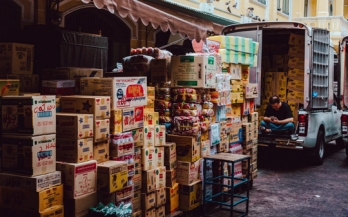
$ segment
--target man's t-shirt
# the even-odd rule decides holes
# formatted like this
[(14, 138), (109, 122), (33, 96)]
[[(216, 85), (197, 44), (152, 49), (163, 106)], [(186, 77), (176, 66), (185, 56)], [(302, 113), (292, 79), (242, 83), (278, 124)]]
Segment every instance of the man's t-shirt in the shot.
[(293, 116), (290, 106), (286, 103), (285, 102), (281, 102), (281, 106), (279, 110), (278, 111), (272, 108), (271, 105), (268, 105), (265, 112), (264, 116), (266, 117), (270, 117), (272, 116), (277, 117), (278, 120), (283, 120), (288, 118), (292, 118)]

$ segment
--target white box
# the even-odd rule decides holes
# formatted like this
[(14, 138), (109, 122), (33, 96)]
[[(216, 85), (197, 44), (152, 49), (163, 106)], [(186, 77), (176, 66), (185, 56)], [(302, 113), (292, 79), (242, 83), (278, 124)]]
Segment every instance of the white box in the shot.
[(210, 140), (205, 140), (207, 141), (201, 141), (201, 156), (202, 158), (210, 156), (210, 149), (211, 145)]
[(60, 171), (56, 171), (54, 172), (45, 174), (33, 177), (24, 176), (6, 173), (0, 173), (0, 186), (9, 187), (20, 188), (28, 190), (33, 191), (39, 192), (54, 186), (60, 185), (62, 180), (61, 173)]
[(199, 174), (200, 161), (198, 159), (196, 162), (192, 162), (178, 161), (177, 172), (177, 181), (179, 184), (188, 185), (193, 183), (194, 182), (199, 180), (200, 179)]
[(132, 130), (138, 128), (142, 128), (144, 125), (144, 107), (142, 106), (137, 106), (139, 107), (134, 107), (130, 108), (122, 109), (122, 122), (123, 132)]
[(48, 134), (50, 135), (32, 136), (3, 135), (2, 142), (2, 167), (3, 171), (8, 171), (12, 173), (17, 173), (35, 176), (50, 173), (56, 171), (56, 134)]
[(156, 167), (155, 171), (156, 173), (156, 189), (161, 188), (167, 187), (166, 186), (166, 167), (162, 166), (160, 167)]
[(21, 134), (36, 135), (49, 134), (56, 133), (56, 109), (55, 96), (51, 95), (44, 96), (2, 96), (2, 129), (4, 133), (16, 133)]
[(157, 153), (155, 153), (155, 147), (150, 147), (146, 148), (143, 148), (142, 151), (142, 168), (143, 170), (147, 170), (154, 169), (156, 167), (157, 167), (158, 160), (157, 157)]
[(94, 159), (86, 162), (75, 164), (76, 163), (71, 163), (57, 162), (57, 170), (62, 172), (64, 187), (64, 198), (75, 198), (95, 192), (97, 188), (97, 163)]
[(155, 141), (155, 128), (156, 127), (148, 125), (150, 126), (144, 126), (144, 147), (154, 147)]
[(110, 96), (111, 100), (111, 109), (122, 108), (128, 108), (140, 106), (145, 106), (147, 103), (147, 77), (116, 77), (114, 78), (81, 78), (81, 85), (80, 83), (81, 94), (88, 95)]
[(56, 132), (57, 138), (75, 139), (79, 139), (93, 137), (93, 131), (94, 119), (92, 114), (87, 114), (65, 113), (57, 113), (56, 116)]
[(258, 84), (256, 83), (246, 83), (248, 84), (244, 84), (243, 89), (244, 93), (244, 97), (247, 99), (254, 98), (258, 98)]
[(157, 161), (157, 167), (165, 166), (164, 165), (164, 147), (155, 147), (155, 153)]
[(215, 77), (217, 65), (216, 62), (216, 58), (213, 56), (172, 56), (171, 61), (171, 87), (178, 87), (182, 86), (198, 88), (215, 88), (216, 84), (216, 79)]
[(154, 144), (156, 146), (161, 146), (165, 145), (166, 141), (166, 127), (163, 125), (155, 125), (154, 134), (155, 132), (154, 141), (155, 139)]

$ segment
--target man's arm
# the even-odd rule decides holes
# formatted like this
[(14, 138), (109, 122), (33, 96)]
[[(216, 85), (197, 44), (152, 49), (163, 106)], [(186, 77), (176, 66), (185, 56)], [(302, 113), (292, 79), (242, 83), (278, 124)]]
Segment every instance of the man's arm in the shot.
[(281, 120), (277, 120), (271, 121), (272, 123), (277, 124), (285, 124), (291, 122), (293, 122), (293, 117), (292, 117), (290, 118), (289, 118)]

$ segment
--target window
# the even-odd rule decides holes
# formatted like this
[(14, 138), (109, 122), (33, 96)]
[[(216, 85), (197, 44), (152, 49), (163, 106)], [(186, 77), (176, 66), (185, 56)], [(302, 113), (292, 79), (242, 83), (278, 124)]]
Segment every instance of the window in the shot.
[(266, 5), (266, 0), (258, 0), (258, 2), (259, 2)]
[(289, 0), (283, 0), (282, 11), (283, 13), (289, 15)]
[(329, 16), (333, 16), (333, 1), (331, 0), (329, 2)]
[(277, 0), (277, 10), (280, 10), (281, 9), (280, 0)]
[(305, 0), (304, 7), (304, 17), (307, 17), (308, 15), (308, 0)]

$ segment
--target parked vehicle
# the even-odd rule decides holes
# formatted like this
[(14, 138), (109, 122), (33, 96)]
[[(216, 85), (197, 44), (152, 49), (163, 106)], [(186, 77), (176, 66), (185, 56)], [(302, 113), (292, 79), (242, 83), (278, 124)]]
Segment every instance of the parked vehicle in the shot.
[[(282, 101), (287, 100), (293, 112), (295, 126), (296, 130), (292, 133), (286, 134), (259, 133), (258, 141), (260, 146), (295, 149), (300, 150), (307, 151), (311, 154), (313, 162), (319, 165), (323, 163), (325, 147), (324, 145), (329, 142), (335, 140), (337, 145), (343, 145), (343, 140), (341, 126), (341, 120), (347, 118), (348, 122), (348, 116), (342, 116), (342, 110), (335, 99), (333, 88), (334, 80), (334, 57), (335, 53), (333, 45), (330, 39), (330, 31), (318, 28), (312, 28), (302, 23), (294, 22), (256, 22), (254, 23), (238, 24), (225, 27), (222, 32), (223, 35), (247, 37), (259, 42), (258, 63), (257, 67), (250, 68), (250, 83), (258, 83), (259, 97), (255, 103), (258, 108), (259, 116), (263, 116), (263, 111), (268, 102), (268, 98), (273, 94), (278, 95)], [(273, 77), (270, 79), (265, 78), (266, 74), (271, 75), (273, 71)], [(345, 131), (345, 135), (347, 135), (347, 122), (345, 122)], [(286, 76), (285, 81), (287, 87), (284, 87), (284, 76)], [(279, 56), (283, 56), (283, 61), (281, 61)], [(348, 103), (348, 93), (345, 101)], [(274, 82), (275, 86), (270, 87)]]
[(340, 76), (340, 83), (338, 86), (338, 92), (339, 90), (341, 97), (342, 95), (342, 102), (341, 100), (343, 111), (343, 113), (341, 117), (341, 123), (343, 138), (345, 145), (346, 155), (348, 158), (348, 86), (346, 85), (348, 80), (348, 67), (347, 69), (348, 57), (347, 51), (348, 36), (347, 36), (342, 39), (342, 40), (339, 45), (339, 55), (338, 53), (339, 65), (337, 71), (338, 71), (337, 76)]

